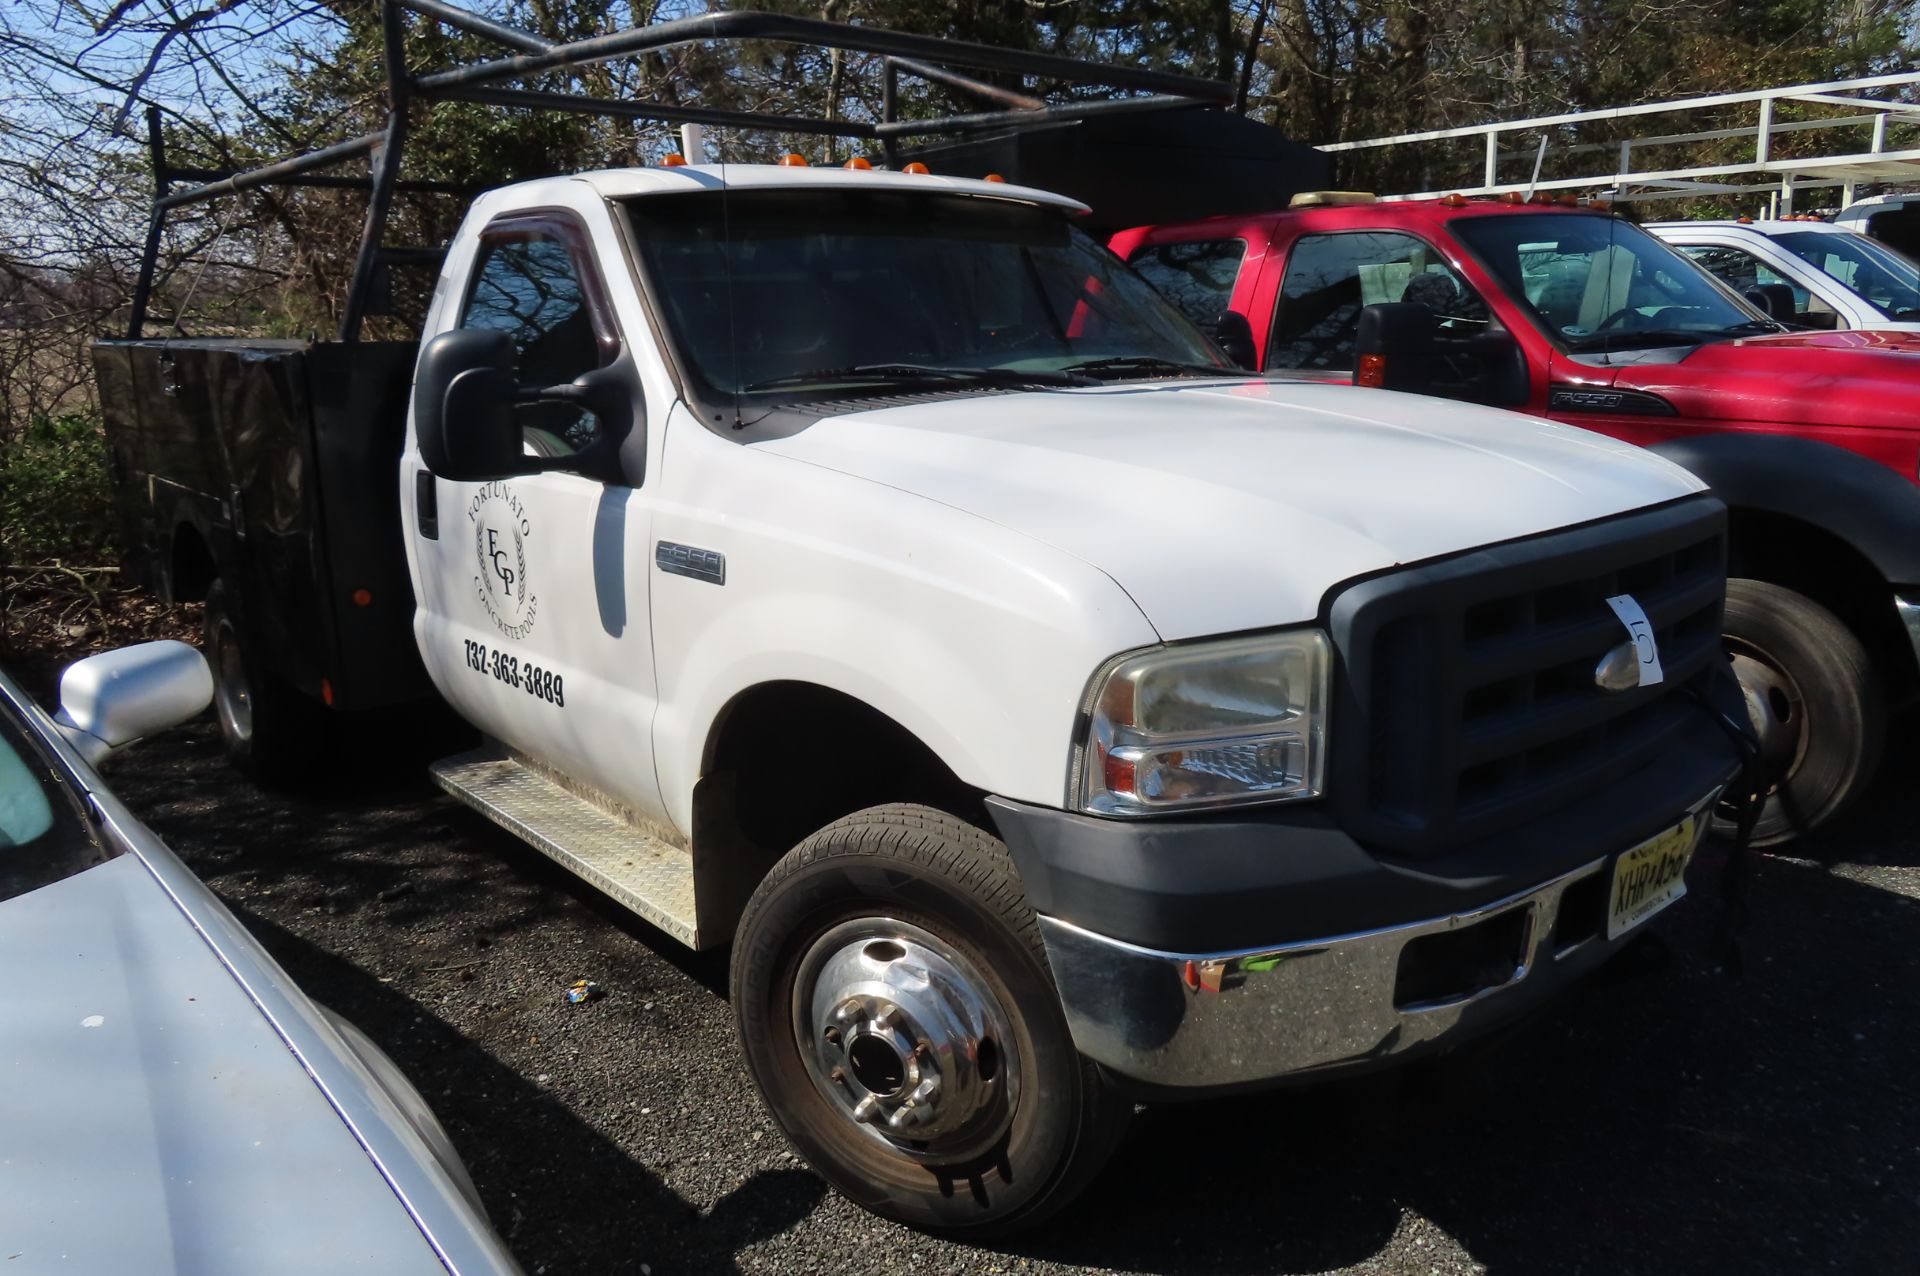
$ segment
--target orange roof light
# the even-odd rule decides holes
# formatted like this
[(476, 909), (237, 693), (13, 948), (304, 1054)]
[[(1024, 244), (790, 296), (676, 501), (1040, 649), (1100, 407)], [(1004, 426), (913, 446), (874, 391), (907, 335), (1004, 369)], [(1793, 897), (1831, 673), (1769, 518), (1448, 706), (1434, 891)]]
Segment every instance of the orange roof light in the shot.
[(1001, 174), (995, 173), (987, 173), (983, 180), (990, 183), (1005, 183), (1006, 179)]
[(778, 161), (778, 165), (784, 167), (809, 167), (808, 160), (802, 155), (798, 153), (787, 153)]
[(855, 156), (847, 161), (843, 166), (846, 170), (863, 171), (870, 171), (873, 167), (870, 161), (860, 156)]
[(684, 155), (677, 153), (669, 153), (662, 161), (662, 167), (673, 167), (686, 166), (688, 162)]
[(1465, 195), (1457, 192), (1442, 197), (1439, 202), (1443, 207), (1457, 208), (1466, 206), (1469, 201)]
[(923, 162), (913, 161), (905, 165), (901, 171), (907, 174), (927, 175), (931, 172)]
[(1600, 211), (1610, 211), (1613, 205), (1612, 201), (1602, 198), (1594, 198), (1587, 201), (1587, 206), (1592, 209)]

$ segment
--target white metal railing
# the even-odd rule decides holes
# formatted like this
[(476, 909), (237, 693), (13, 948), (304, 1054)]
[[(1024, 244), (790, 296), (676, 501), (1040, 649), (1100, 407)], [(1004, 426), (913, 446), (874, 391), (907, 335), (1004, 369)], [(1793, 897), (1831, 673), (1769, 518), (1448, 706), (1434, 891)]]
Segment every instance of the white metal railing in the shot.
[[(1768, 195), (1774, 214), (1790, 213), (1796, 189), (1841, 186), (1843, 203), (1850, 203), (1857, 183), (1920, 181), (1920, 149), (1887, 150), (1889, 121), (1920, 123), (1920, 102), (1859, 95), (1871, 90), (1894, 91), (1920, 86), (1920, 71), (1648, 103), (1320, 145), (1321, 151), (1342, 152), (1474, 138), (1484, 139), (1481, 185), (1449, 188), (1464, 194), (1496, 194), (1511, 191), (1589, 191), (1624, 201), (1720, 194)], [(1757, 107), (1753, 125), (1648, 135), (1601, 143), (1579, 143), (1559, 148), (1557, 155), (1611, 153), (1614, 166), (1574, 176), (1539, 180), (1540, 162), (1556, 133), (1588, 124), (1748, 105)], [(1634, 170), (1635, 150), (1743, 138), (1753, 138), (1751, 160)], [(1837, 138), (1824, 154), (1783, 158), (1773, 152), (1776, 135), (1857, 128), (1871, 125), (1869, 148), (1861, 152), (1850, 139)], [(1777, 107), (1784, 101), (1850, 109), (1850, 114), (1820, 119), (1778, 120)], [(1502, 163), (1515, 160), (1533, 160), (1528, 178), (1502, 181)], [(1534, 132), (1540, 135), (1540, 146), (1502, 147)], [(1412, 198), (1449, 193), (1438, 190), (1390, 196)]]

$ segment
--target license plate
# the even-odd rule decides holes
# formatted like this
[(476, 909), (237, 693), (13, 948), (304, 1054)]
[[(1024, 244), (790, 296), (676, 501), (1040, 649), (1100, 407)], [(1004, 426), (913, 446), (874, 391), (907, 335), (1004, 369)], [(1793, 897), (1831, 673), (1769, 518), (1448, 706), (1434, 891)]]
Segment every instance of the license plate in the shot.
[(1709, 815), (1705, 808), (1687, 817), (1679, 824), (1621, 854), (1614, 865), (1606, 937), (1611, 940), (1648, 919), (1687, 893), (1684, 875)]

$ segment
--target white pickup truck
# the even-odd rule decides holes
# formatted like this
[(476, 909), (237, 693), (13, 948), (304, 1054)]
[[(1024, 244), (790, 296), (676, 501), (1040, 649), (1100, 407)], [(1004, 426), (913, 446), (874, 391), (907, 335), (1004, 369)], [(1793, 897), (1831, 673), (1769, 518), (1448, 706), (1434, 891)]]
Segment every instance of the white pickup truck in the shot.
[[(98, 352), (119, 469), (157, 588), (207, 597), (223, 727), (243, 760), (273, 756), (305, 691), (346, 711), (393, 694), (410, 652), (372, 637), (409, 625), (430, 686), (490, 742), (434, 767), (440, 784), (686, 945), (733, 944), (732, 993), (750, 1073), (794, 1146), (845, 1194), (878, 1213), (956, 1234), (1029, 1226), (1089, 1181), (1139, 1100), (1192, 1096), (1386, 1063), (1470, 1038), (1592, 971), (1685, 888), (1686, 866), (1736, 758), (1714, 715), (1741, 711), (1720, 647), (1725, 511), (1689, 474), (1643, 450), (1544, 421), (1436, 400), (1246, 375), (1074, 222), (1081, 206), (1040, 190), (909, 172), (691, 164), (537, 180), (480, 196), (447, 253), (414, 368), (409, 346), (163, 340), (103, 342)], [(385, 529), (401, 571), (343, 529)], [(386, 471), (373, 496), (338, 475)]]

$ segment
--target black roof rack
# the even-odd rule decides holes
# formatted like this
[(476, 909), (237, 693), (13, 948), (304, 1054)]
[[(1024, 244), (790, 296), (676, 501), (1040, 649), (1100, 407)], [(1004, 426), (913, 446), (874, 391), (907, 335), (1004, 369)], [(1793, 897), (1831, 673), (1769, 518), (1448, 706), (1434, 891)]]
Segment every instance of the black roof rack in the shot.
[[(368, 212), (338, 333), (340, 341), (357, 341), (374, 292), (387, 216), (396, 189), (466, 193), (446, 183), (400, 181), (399, 172), (413, 102), (449, 99), (513, 107), (563, 110), (678, 123), (700, 123), (867, 139), (880, 143), (895, 161), (903, 138), (993, 134), (1017, 127), (1231, 101), (1231, 86), (1202, 78), (784, 14), (742, 10), (675, 20), (558, 44), (439, 0), (380, 0), (389, 111), (385, 129), (239, 173), (177, 168), (168, 165), (156, 107), (147, 111), (149, 146), (156, 184), (149, 230), (132, 304), (129, 337), (138, 338), (143, 329), (167, 213), (186, 205), (270, 184), (355, 187), (369, 190)], [(509, 87), (510, 82), (560, 67), (586, 65), (696, 41), (781, 40), (883, 56), (882, 112), (880, 121), (778, 116), (652, 101), (621, 100)], [(505, 57), (435, 71), (408, 68), (402, 34), (406, 10), (504, 46)], [(989, 109), (929, 119), (900, 119), (898, 86), (902, 76), (924, 79), (978, 99)], [(1138, 94), (1056, 104), (976, 78), (954, 67), (1044, 77), (1072, 87), (1104, 88)], [(371, 162), (368, 177), (342, 176), (317, 172), (365, 155)]]

